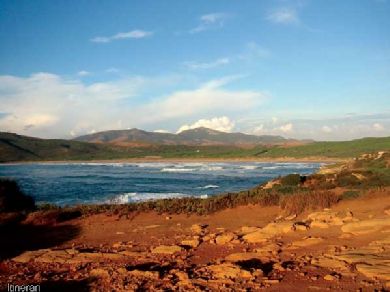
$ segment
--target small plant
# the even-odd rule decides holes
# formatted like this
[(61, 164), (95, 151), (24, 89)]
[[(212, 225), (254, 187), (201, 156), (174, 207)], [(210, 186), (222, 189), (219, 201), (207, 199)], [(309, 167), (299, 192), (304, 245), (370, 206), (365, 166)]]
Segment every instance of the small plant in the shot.
[(361, 195), (360, 191), (356, 190), (346, 190), (348, 191), (344, 191), (341, 197), (342, 200), (354, 199), (360, 196)]

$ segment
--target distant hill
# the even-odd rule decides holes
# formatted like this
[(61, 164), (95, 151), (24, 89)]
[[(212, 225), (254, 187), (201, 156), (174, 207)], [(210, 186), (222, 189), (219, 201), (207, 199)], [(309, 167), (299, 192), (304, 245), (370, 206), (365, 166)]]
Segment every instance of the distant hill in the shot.
[(75, 138), (74, 140), (78, 141), (100, 143), (107, 143), (124, 146), (152, 144), (171, 145), (254, 145), (258, 144), (265, 145), (271, 145), (298, 142), (297, 140), (287, 139), (280, 136), (264, 135), (259, 136), (240, 133), (228, 133), (201, 127), (199, 128), (183, 131), (177, 134), (167, 133), (162, 133), (150, 132), (137, 129), (104, 131)]
[(57, 160), (61, 160), (86, 159), (84, 160), (99, 158), (113, 158), (118, 157), (119, 150), (105, 145), (101, 145), (90, 143), (57, 139), (41, 139), (19, 135), (12, 133), (0, 132), (0, 162), (23, 161)]
[[(292, 158), (306, 158), (314, 157), (318, 159), (325, 158), (351, 158), (366, 153), (390, 150), (390, 137), (376, 138), (366, 138), (349, 141), (333, 142), (315, 142), (307, 144), (293, 146), (284, 144), (280, 145), (266, 145), (258, 144), (246, 147), (226, 144), (221, 145), (167, 145), (161, 144), (122, 146), (103, 143), (93, 143), (69, 140), (53, 139), (42, 139), (24, 136), (11, 133), (0, 132), (0, 162), (27, 161), (43, 161), (56, 160), (60, 161), (71, 160), (102, 160), (136, 158), (189, 158), (193, 159), (202, 158), (223, 158), (227, 159), (246, 158), (255, 159)], [(199, 140), (206, 144), (203, 130), (199, 131), (187, 131), (182, 135), (191, 135), (186, 139)], [(218, 138), (220, 132), (216, 131), (216, 138), (212, 141), (221, 141), (226, 143), (231, 136), (223, 136)], [(206, 138), (213, 134), (206, 133)], [(176, 137), (180, 135), (168, 134)], [(166, 137), (158, 135), (157, 137)]]

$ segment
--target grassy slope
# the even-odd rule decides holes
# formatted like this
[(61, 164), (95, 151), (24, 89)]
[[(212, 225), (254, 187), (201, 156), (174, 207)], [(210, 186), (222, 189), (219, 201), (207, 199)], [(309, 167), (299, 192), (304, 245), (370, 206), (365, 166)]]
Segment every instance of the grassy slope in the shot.
[(257, 156), (262, 157), (283, 157), (283, 156), (300, 158), (304, 157), (315, 156), (341, 158), (347, 158), (359, 156), (360, 154), (386, 150), (390, 150), (390, 137), (386, 137), (382, 138), (366, 138), (349, 141), (335, 142), (317, 142), (305, 145), (286, 148), (276, 147), (270, 149), (266, 152)]
[(142, 158), (148, 156), (159, 156), (163, 158), (241, 158), (245, 157), (264, 158), (290, 157), (295, 158), (314, 157), (347, 158), (358, 156), (359, 154), (385, 150), (390, 150), (390, 137), (380, 138), (366, 138), (357, 140), (342, 142), (317, 142), (305, 145), (291, 147), (285, 148), (276, 146), (272, 147), (259, 146), (251, 148), (241, 148), (233, 146), (196, 146), (174, 145), (157, 145), (149, 147), (116, 147), (107, 145), (55, 139), (39, 139), (7, 133), (0, 133), (0, 162), (21, 161), (58, 160), (76, 160)]

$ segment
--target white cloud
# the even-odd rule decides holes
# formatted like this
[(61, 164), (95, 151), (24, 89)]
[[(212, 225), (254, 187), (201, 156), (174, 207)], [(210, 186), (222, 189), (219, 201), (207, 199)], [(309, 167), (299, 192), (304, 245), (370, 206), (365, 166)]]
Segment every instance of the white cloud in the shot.
[(203, 127), (220, 131), (225, 132), (230, 132), (234, 129), (235, 123), (225, 116), (221, 116), (223, 117), (217, 117), (210, 119), (201, 119), (194, 123), (190, 125), (185, 124), (178, 129), (177, 133), (179, 133), (186, 130), (195, 129), (201, 127)]
[(295, 9), (289, 8), (282, 8), (272, 12), (267, 16), (267, 20), (277, 24), (296, 24), (300, 22), (299, 17)]
[(88, 84), (76, 79), (68, 79), (51, 73), (36, 73), (28, 77), (0, 76), (0, 130), (41, 137), (65, 137), (81, 135), (94, 130), (98, 131), (134, 127), (142, 128), (156, 126), (160, 128), (163, 122), (176, 123), (182, 124), (184, 119), (191, 119), (195, 120), (206, 115), (215, 115), (221, 112), (228, 114), (233, 113), (245, 112), (254, 107), (260, 105), (266, 96), (259, 91), (230, 90), (224, 89), (225, 85), (240, 77), (235, 76), (212, 80), (191, 90), (182, 90), (147, 101), (141, 100), (145, 91), (149, 95), (148, 90), (160, 91), (182, 83), (182, 79), (176, 76), (148, 78), (142, 77), (128, 77), (106, 82), (100, 82)]
[(242, 53), (238, 55), (238, 58), (242, 60), (252, 61), (254, 59), (262, 59), (267, 58), (271, 55), (270, 51), (266, 49), (257, 43), (255, 42), (250, 42), (248, 43), (247, 43)]
[(91, 74), (89, 71), (81, 70), (83, 71), (80, 71), (76, 74), (79, 76), (87, 76)]
[(230, 59), (228, 58), (220, 58), (216, 60), (215, 61), (202, 63), (196, 62), (188, 62), (184, 63), (184, 65), (193, 70), (210, 69), (221, 66), (226, 65), (230, 63)]
[(279, 127), (279, 130), (285, 133), (291, 132), (293, 129), (293, 125), (292, 123), (288, 123), (286, 124), (285, 124)]
[(152, 132), (161, 133), (171, 133), (167, 130), (161, 129), (157, 129)]
[(248, 110), (260, 105), (267, 96), (261, 92), (257, 91), (243, 90), (237, 91), (224, 89), (223, 86), (235, 80), (240, 77), (234, 76), (223, 78), (210, 81), (193, 90), (178, 91), (154, 101), (138, 109), (137, 112), (144, 113), (137, 118), (144, 123), (152, 123), (164, 120), (186, 117), (194, 117), (200, 114), (204, 115), (217, 112), (238, 112)]
[(251, 133), (256, 134), (261, 134), (263, 133), (265, 129), (263, 124), (261, 124), (257, 126), (251, 131)]
[(379, 123), (374, 123), (373, 125), (373, 129), (376, 131), (383, 131), (385, 129), (383, 125)]
[(220, 28), (223, 27), (225, 22), (230, 16), (229, 14), (220, 12), (218, 13), (213, 13), (202, 15), (200, 18), (198, 26), (190, 30), (190, 33), (197, 33), (212, 29)]
[(114, 35), (106, 37), (107, 36), (98, 36), (91, 39), (90, 40), (91, 42), (102, 43), (108, 43), (115, 40), (130, 39), (139, 39), (151, 36), (153, 35), (153, 32), (149, 31), (140, 30), (136, 29), (138, 30), (134, 30), (127, 32), (120, 32)]
[(272, 117), (272, 123), (274, 123), (274, 124), (278, 122), (278, 118), (276, 117)]
[(326, 133), (330, 133), (333, 132), (332, 128), (326, 125), (325, 124), (322, 128), (321, 127), (322, 131)]

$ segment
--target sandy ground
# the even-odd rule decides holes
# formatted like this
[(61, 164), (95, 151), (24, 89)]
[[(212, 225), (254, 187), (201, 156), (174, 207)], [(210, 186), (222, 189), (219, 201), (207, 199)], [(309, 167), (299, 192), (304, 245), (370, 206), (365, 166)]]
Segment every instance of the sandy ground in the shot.
[(47, 226), (36, 224), (24, 223), (2, 231), (0, 274), (0, 287), (6, 289), (7, 283), (20, 284), (41, 284), (41, 291), (63, 290), (86, 291), (205, 291), (365, 291), (385, 291), (390, 286), (390, 204), (389, 189), (382, 189), (362, 198), (340, 202), (330, 210), (318, 212), (308, 212), (295, 217), (282, 216), (279, 207), (244, 206), (226, 210), (207, 216), (158, 214), (151, 212), (121, 216), (109, 214), (97, 214)]

